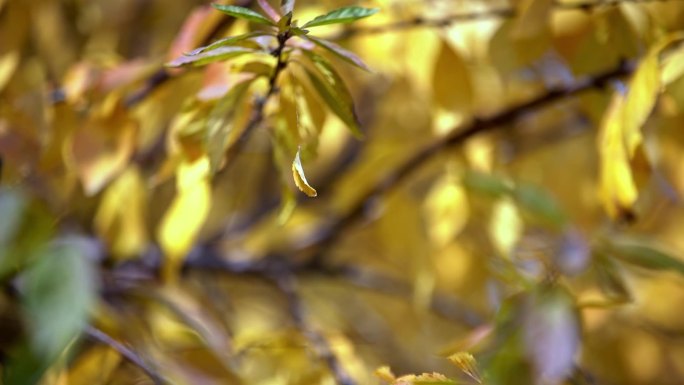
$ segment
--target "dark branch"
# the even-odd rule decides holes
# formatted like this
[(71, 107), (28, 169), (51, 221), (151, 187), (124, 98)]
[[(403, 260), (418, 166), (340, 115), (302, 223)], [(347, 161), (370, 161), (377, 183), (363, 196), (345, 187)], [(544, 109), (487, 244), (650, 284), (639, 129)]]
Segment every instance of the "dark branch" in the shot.
[(283, 271), (273, 276), (274, 281), (286, 298), (290, 314), (296, 326), (308, 340), (317, 356), (325, 362), (338, 385), (357, 385), (356, 381), (348, 374), (337, 357), (332, 350), (331, 346), (322, 334), (317, 331), (307, 322), (303, 303), (301, 298), (297, 292), (295, 276), (288, 271)]
[(391, 171), (373, 187), (361, 197), (347, 214), (343, 215), (333, 222), (322, 234), (313, 245), (309, 245), (308, 249), (312, 251), (313, 255), (307, 264), (314, 265), (322, 265), (324, 256), (337, 239), (344, 234), (346, 230), (364, 218), (364, 211), (374, 199), (395, 188), (413, 172), (435, 156), (449, 149), (462, 144), (470, 138), (478, 134), (491, 131), (514, 121), (521, 116), (529, 112), (596, 87), (603, 87), (611, 80), (628, 75), (633, 72), (634, 66), (623, 63), (617, 68), (595, 76), (583, 79), (570, 86), (552, 88), (542, 95), (525, 103), (514, 106), (502, 112), (487, 118), (473, 120), (469, 125), (452, 129), (453, 134), (434, 142), (412, 156), (396, 169)]
[(87, 326), (84, 333), (91, 339), (110, 347), (117, 352), (132, 364), (138, 367), (151, 378), (156, 385), (160, 385), (168, 383), (163, 377), (162, 375), (152, 368), (135, 352), (131, 349), (113, 338), (101, 330), (91, 326)]
[[(343, 39), (355, 36), (388, 33), (409, 29), (418, 28), (441, 28), (450, 26), (458, 23), (469, 22), (492, 19), (501, 19), (512, 18), (516, 16), (518, 11), (513, 7), (507, 7), (503, 8), (497, 8), (474, 12), (449, 15), (437, 18), (427, 18), (418, 16), (411, 19), (392, 22), (382, 25), (359, 28), (350, 27), (339, 34), (328, 38), (334, 40)], [(554, 4), (554, 11), (571, 10), (575, 10), (579, 9), (588, 11), (598, 7), (605, 7), (616, 6), (622, 3), (642, 4), (646, 3), (679, 1), (683, 0), (596, 0), (592, 1), (579, 1), (575, 2), (557, 1)]]

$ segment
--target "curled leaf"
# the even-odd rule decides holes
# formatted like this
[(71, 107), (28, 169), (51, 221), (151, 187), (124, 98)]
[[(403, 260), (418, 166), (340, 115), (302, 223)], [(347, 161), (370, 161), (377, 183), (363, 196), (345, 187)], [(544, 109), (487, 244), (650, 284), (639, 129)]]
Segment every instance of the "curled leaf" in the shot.
[(317, 197), (317, 191), (310, 185), (306, 179), (304, 171), (301, 162), (300, 155), (300, 151), (298, 151), (292, 164), (292, 168), (293, 176), (296, 186), (305, 194), (310, 197)]

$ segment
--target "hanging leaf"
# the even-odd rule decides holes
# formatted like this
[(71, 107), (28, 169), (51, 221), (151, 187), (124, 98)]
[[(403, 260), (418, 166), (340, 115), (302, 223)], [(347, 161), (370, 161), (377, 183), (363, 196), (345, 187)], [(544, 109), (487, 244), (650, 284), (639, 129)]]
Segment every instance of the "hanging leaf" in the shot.
[(314, 64), (317, 74), (305, 67), (305, 70), (309, 78), (321, 97), (335, 114), (344, 122), (354, 135), (361, 137), (360, 125), (354, 110), (353, 100), (349, 91), (341, 78), (330, 64), (321, 56), (310, 51), (304, 51)]
[(354, 6), (349, 7), (345, 7), (334, 10), (324, 15), (318, 16), (303, 25), (302, 28), (315, 27), (324, 25), (344, 23), (349, 23), (359, 19), (371, 16), (380, 10), (376, 8), (370, 9)]
[(646, 121), (655, 106), (659, 92), (660, 84), (660, 75), (658, 59), (658, 52), (652, 52), (643, 59), (629, 83), (628, 93), (625, 98), (623, 109), (622, 133), (629, 158), (633, 158), (636, 150), (643, 140), (641, 130)]
[(253, 31), (245, 34), (234, 36), (218, 40), (211, 44), (206, 46), (195, 49), (192, 51), (185, 54), (185, 56), (195, 56), (204, 52), (213, 50), (221, 47), (234, 45), (235, 44), (255, 37), (264, 36), (272, 36), (272, 34), (267, 31)]
[(435, 65), (432, 82), (433, 90), (433, 98), (435, 103), (446, 110), (464, 113), (470, 110), (473, 102), (474, 94), (470, 73), (464, 61), (461, 56), (447, 41), (443, 41)]
[(434, 244), (440, 247), (446, 246), (466, 226), (469, 216), (469, 208), (464, 189), (453, 177), (447, 176), (436, 182), (432, 187), (425, 200), (423, 207), (426, 220), (428, 234)]
[(268, 25), (275, 26), (276, 24), (272, 21), (258, 13), (248, 8), (238, 6), (230, 5), (212, 4), (214, 8), (224, 13), (237, 18), (243, 19), (254, 22)]
[(167, 282), (174, 282), (182, 264), (184, 258), (192, 247), (209, 213), (211, 202), (210, 166), (208, 157), (204, 157), (192, 163), (182, 163), (179, 167), (177, 173), (177, 194), (158, 227), (158, 239), (161, 247), (167, 259), (164, 265), (164, 277)]
[(292, 164), (292, 168), (293, 176), (295, 183), (298, 188), (309, 197), (316, 197), (317, 193), (315, 189), (307, 182), (301, 162), (300, 157), (300, 152), (298, 151)]
[(492, 217), (489, 224), (489, 235), (497, 251), (504, 257), (510, 257), (524, 230), (524, 224), (521, 219), (518, 211), (515, 205), (507, 198), (503, 198), (498, 201), (493, 210)]
[(224, 46), (198, 54), (194, 54), (189, 56), (185, 55), (177, 58), (166, 64), (166, 67), (172, 67), (172, 68), (190, 65), (195, 66), (200, 66), (219, 61), (222, 61), (250, 53), (258, 53), (262, 52), (254, 49), (244, 47), (232, 46)]
[(302, 35), (303, 38), (310, 41), (334, 54), (339, 58), (353, 65), (366, 71), (371, 72), (371, 69), (355, 54), (330, 41), (312, 36), (306, 35)]
[(632, 207), (638, 197), (638, 193), (629, 162), (627, 151), (623, 140), (622, 123), (624, 98), (616, 93), (603, 119), (598, 137), (599, 141), (599, 152), (601, 160), (600, 177), (600, 195), (605, 209), (612, 218), (631, 218), (633, 214)]

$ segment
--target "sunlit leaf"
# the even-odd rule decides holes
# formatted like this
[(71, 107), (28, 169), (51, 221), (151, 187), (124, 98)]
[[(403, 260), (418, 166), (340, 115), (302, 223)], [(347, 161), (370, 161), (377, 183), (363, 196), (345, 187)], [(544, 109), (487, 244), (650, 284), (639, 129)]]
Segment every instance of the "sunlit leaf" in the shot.
[(435, 183), (426, 198), (424, 207), (428, 231), (433, 243), (439, 246), (444, 246), (450, 242), (463, 228), (467, 222), (469, 214), (468, 202), (462, 187), (457, 182), (454, 178), (445, 177)]
[(306, 35), (301, 35), (306, 39), (310, 41), (327, 50), (335, 55), (339, 58), (349, 63), (369, 72), (372, 70), (355, 54), (330, 41), (312, 36)]
[(106, 385), (121, 363), (122, 359), (121, 354), (106, 346), (94, 346), (79, 356), (69, 371), (69, 385)]
[(239, 18), (258, 23), (263, 24), (275, 26), (275, 23), (267, 18), (256, 12), (248, 8), (237, 6), (232, 5), (212, 4), (214, 8), (224, 13), (234, 17)]
[(523, 229), (523, 223), (515, 206), (510, 200), (503, 198), (495, 206), (489, 224), (489, 234), (497, 250), (501, 255), (506, 257), (510, 256), (515, 246), (521, 237)]
[(347, 23), (373, 15), (380, 10), (376, 8), (370, 9), (353, 6), (345, 7), (334, 10), (324, 15), (318, 16), (303, 25), (302, 28), (306, 28), (332, 24)]
[(627, 151), (623, 140), (622, 123), (624, 98), (620, 95), (615, 95), (612, 102), (604, 116), (599, 135), (599, 153), (601, 157), (600, 179), (601, 183), (600, 195), (604, 206), (609, 215), (614, 218), (620, 218), (624, 216), (632, 217), (632, 207), (638, 196), (636, 187), (630, 166)]
[(448, 111), (465, 112), (469, 111), (473, 102), (474, 93), (469, 71), (464, 61), (461, 56), (447, 41), (443, 41), (441, 47), (440, 52), (436, 60), (432, 78), (433, 94), (433, 100), (436, 105)]
[(177, 174), (177, 194), (163, 218), (159, 226), (157, 236), (161, 247), (166, 257), (164, 268), (164, 273), (166, 281), (174, 281), (184, 258), (193, 246), (208, 215), (211, 205), (211, 186), (209, 178), (210, 172), (209, 158), (205, 157), (191, 163), (182, 163), (179, 167)]
[(16, 68), (19, 63), (20, 56), (18, 52), (13, 51), (8, 53), (0, 54), (0, 91), (2, 91), (11, 78)]
[(622, 131), (628, 156), (632, 158), (637, 148), (643, 141), (641, 130), (654, 107), (660, 90), (659, 68), (658, 57), (656, 52), (648, 55), (643, 59), (629, 83), (628, 92), (624, 101), (622, 122), (623, 126)]
[(354, 110), (353, 100), (349, 91), (341, 78), (330, 64), (321, 56), (309, 51), (304, 51), (314, 64), (317, 74), (308, 68), (305, 68), (308, 77), (322, 98), (334, 113), (349, 127), (353, 134), (358, 137), (362, 135), (360, 129), (358, 119)]
[(612, 255), (630, 264), (652, 270), (669, 270), (684, 274), (684, 261), (650, 244), (628, 239), (613, 239), (609, 245), (609, 250)]
[(199, 54), (226, 46), (230, 46), (243, 41), (256, 37), (263, 36), (267, 36), (272, 35), (266, 31), (254, 31), (247, 33), (218, 40), (209, 45), (195, 49), (187, 53), (186, 56), (195, 56)]
[(197, 54), (180, 56), (165, 65), (168, 67), (180, 67), (190, 65), (195, 66), (199, 66), (219, 61), (230, 59), (239, 56), (251, 53), (256, 53), (261, 52), (254, 49), (236, 46), (222, 46), (217, 48)]
[(310, 185), (306, 179), (303, 168), (301, 162), (300, 156), (300, 152), (298, 151), (292, 164), (292, 171), (294, 180), (297, 187), (305, 194), (310, 197), (316, 197), (317, 193), (315, 189)]

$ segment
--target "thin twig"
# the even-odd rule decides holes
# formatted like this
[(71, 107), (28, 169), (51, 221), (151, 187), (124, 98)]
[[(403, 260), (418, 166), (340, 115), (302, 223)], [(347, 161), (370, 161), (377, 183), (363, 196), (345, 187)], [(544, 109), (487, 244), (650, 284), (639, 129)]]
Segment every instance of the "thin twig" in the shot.
[(309, 342), (317, 356), (325, 362), (338, 385), (356, 385), (357, 383), (344, 368), (328, 342), (322, 334), (317, 331), (307, 322), (303, 303), (301, 298), (297, 292), (295, 276), (290, 271), (283, 271), (274, 275), (273, 279), (277, 286), (286, 297), (289, 311), (297, 328), (302, 332)]
[(634, 66), (623, 62), (617, 68), (591, 77), (585, 78), (570, 86), (552, 88), (542, 95), (527, 102), (514, 106), (488, 118), (476, 119), (464, 127), (455, 127), (452, 134), (436, 141), (419, 151), (408, 159), (397, 168), (391, 171), (359, 199), (349, 212), (336, 219), (324, 230), (315, 243), (306, 247), (314, 253), (307, 264), (322, 265), (324, 256), (337, 239), (350, 227), (364, 218), (365, 209), (370, 206), (374, 199), (395, 188), (412, 173), (436, 155), (462, 144), (471, 137), (481, 133), (488, 132), (513, 122), (522, 115), (555, 102), (591, 89), (605, 86), (607, 82), (633, 73)]
[[(430, 18), (418, 16), (407, 20), (396, 21), (381, 25), (357, 28), (353, 27), (348, 28), (337, 35), (328, 38), (332, 40), (338, 40), (361, 35), (367, 35), (396, 32), (397, 31), (416, 28), (441, 28), (450, 26), (457, 23), (470, 22), (493, 19), (501, 19), (512, 18), (517, 15), (517, 10), (513, 7), (506, 7), (504, 8), (496, 8), (473, 12), (456, 14), (452, 14), (435, 18)], [(588, 1), (555, 1), (553, 10), (557, 11), (578, 10), (589, 10), (600, 7), (608, 7), (617, 6), (622, 3), (641, 4), (650, 3), (683, 1), (681, 0), (592, 0)]]
[(117, 341), (103, 331), (90, 325), (85, 328), (85, 334), (93, 340), (108, 346), (117, 352), (132, 364), (138, 367), (151, 378), (156, 385), (162, 385), (168, 383), (161, 374), (160, 374), (145, 362), (140, 355), (122, 343)]

